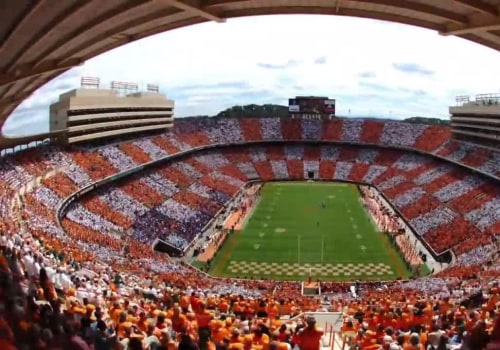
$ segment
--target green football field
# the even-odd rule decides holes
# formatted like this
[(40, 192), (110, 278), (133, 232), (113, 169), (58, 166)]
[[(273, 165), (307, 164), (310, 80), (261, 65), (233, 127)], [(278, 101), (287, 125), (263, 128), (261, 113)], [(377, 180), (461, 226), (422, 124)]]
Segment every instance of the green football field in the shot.
[(357, 187), (349, 184), (339, 183), (283, 182), (279, 183), (266, 183), (262, 190), (260, 199), (241, 231), (237, 231), (230, 236), (212, 263), (210, 273), (217, 276), (260, 279), (295, 280), (319, 279), (336, 281), (371, 280), (389, 280), (399, 277), (408, 278), (408, 272), (398, 253), (391, 247), (386, 237), (377, 231), (372, 221), (363, 207)]

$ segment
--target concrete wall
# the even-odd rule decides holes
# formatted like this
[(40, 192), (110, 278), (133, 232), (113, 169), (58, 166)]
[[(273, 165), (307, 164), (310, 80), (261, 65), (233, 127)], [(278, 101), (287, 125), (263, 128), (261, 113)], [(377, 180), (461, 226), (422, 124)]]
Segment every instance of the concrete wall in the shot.
[(500, 105), (486, 105), (471, 103), (461, 106), (454, 106), (449, 108), (450, 115), (465, 114), (476, 114), (486, 116), (500, 116)]
[(115, 136), (141, 132), (148, 131), (166, 129), (173, 126), (173, 124), (163, 124), (161, 125), (145, 126), (129, 128), (125, 128), (114, 130), (98, 132), (94, 133), (90, 133), (78, 136), (68, 137), (66, 143), (72, 143), (102, 139), (108, 137), (113, 137)]
[(500, 140), (500, 105), (493, 104), (491, 105), (484, 105), (480, 102), (471, 102), (462, 106), (450, 107), (451, 118), (451, 126), (453, 135), (457, 138), (466, 136), (475, 137), (473, 142), (486, 144)]
[[(63, 143), (86, 141), (136, 132), (167, 128), (173, 126), (174, 101), (167, 99), (166, 95), (148, 92), (138, 92), (121, 97), (116, 91), (101, 89), (74, 89), (59, 96), (59, 100), (50, 106), (50, 130), (64, 130), (63, 137)], [(97, 114), (86, 114), (83, 110), (103, 110)], [(116, 108), (128, 108), (128, 111), (116, 112)], [(79, 111), (77, 115), (68, 116), (70, 111)], [(69, 126), (69, 122), (78, 122), (79, 125)], [(89, 132), (82, 135), (83, 131)]]
[(62, 95), (61, 94), (59, 102), (66, 100), (70, 100), (69, 109), (73, 110), (84, 109), (109, 108), (108, 109), (125, 107), (132, 108), (138, 108), (142, 107), (153, 108), (157, 108), (174, 107), (174, 101), (167, 99), (166, 95), (153, 93), (136, 93), (125, 96), (121, 96), (116, 92), (112, 90), (94, 89), (77, 89)]

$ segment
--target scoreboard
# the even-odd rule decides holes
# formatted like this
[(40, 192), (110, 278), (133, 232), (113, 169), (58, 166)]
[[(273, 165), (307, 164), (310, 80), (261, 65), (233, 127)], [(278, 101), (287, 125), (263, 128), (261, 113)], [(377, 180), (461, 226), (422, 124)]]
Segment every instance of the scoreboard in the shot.
[(327, 97), (297, 96), (297, 97), (289, 99), (289, 114), (291, 117), (310, 118), (326, 118), (335, 117), (335, 99), (331, 99)]

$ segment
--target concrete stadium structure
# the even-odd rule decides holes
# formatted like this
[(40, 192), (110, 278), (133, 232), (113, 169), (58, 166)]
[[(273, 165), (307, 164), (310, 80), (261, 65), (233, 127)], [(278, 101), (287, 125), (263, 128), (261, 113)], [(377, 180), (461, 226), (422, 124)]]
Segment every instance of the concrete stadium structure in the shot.
[[(33, 258), (23, 271), (16, 256), (38, 254), (46, 267), (62, 277), (70, 279), (80, 273), (105, 272), (91, 275), (92, 286), (83, 290), (91, 303), (109, 290), (111, 273), (124, 281), (118, 296), (144, 295), (130, 300), (137, 305), (153, 295), (151, 288), (172, 282), (175, 292), (196, 286), (205, 293), (244, 294), (245, 298), (258, 297), (262, 291), (272, 292), (272, 300), (285, 296), (301, 306), (300, 283), (281, 285), (273, 281), (241, 281), (217, 279), (151, 251), (148, 239), (140, 229), (132, 240), (115, 228), (128, 229), (154, 206), (164, 208), (171, 232), (193, 233), (200, 222), (228, 203), (245, 179), (257, 174), (263, 181), (277, 179), (301, 179), (311, 170), (324, 179), (375, 183), (395, 205), (436, 252), (453, 251), (452, 265), (431, 278), (388, 284), (376, 290), (380, 297), (363, 304), (363, 313), (372, 313), (375, 305), (384, 305), (390, 300), (424, 301), (431, 307), (445, 289), (452, 295), (480, 292), (496, 310), (500, 292), (496, 286), (500, 276), (499, 242), (500, 220), (500, 152), (476, 145), (451, 139), (451, 127), (387, 121), (340, 118), (315, 120), (275, 118), (194, 118), (183, 120), (161, 134), (88, 150), (47, 145), (10, 155), (2, 159), (0, 186), (0, 232), (14, 233), (14, 253), (2, 261), (2, 273), (16, 278), (5, 278), (1, 292), (7, 301), (1, 318), (5, 344), (27, 348), (39, 338), (34, 334), (52, 334), (40, 315), (21, 301), (27, 300), (24, 286), (43, 292), (40, 304), (73, 305), (74, 295), (63, 300), (44, 283)], [(445, 35), (455, 35), (500, 50), (499, 0), (296, 0), (238, 1), (216, 0), (183, 1), (171, 0), (67, 0), (55, 2), (43, 0), (8, 0), (3, 2), (0, 17), (0, 128), (12, 111), (37, 88), (66, 70), (110, 49), (159, 32), (210, 20), (223, 22), (225, 18), (252, 15), (287, 13), (310, 13), (365, 17), (415, 25), (436, 30)], [(321, 350), (341, 349), (354, 333), (335, 334), (341, 327), (339, 312), (314, 313), (330, 340), (322, 344)], [(457, 312), (460, 300), (454, 297), (442, 314), (436, 313), (437, 319), (447, 319), (451, 315), (469, 324), (474, 316)], [(62, 130), (56, 132), (18, 139), (0, 138), (0, 149), (42, 138), (61, 136)], [(66, 330), (62, 321), (75, 315), (48, 311), (53, 329)], [(157, 222), (164, 231), (166, 220), (155, 221), (151, 215), (142, 227), (153, 234)], [(346, 284), (325, 283), (320, 286), (326, 292), (346, 291)], [(74, 333), (70, 329), (52, 340), (60, 345)], [(360, 300), (355, 294), (345, 309), (359, 309)], [(490, 312), (481, 303), (470, 315)], [(106, 183), (116, 187), (107, 192), (96, 189)], [(8, 313), (14, 299), (17, 307), (13, 318)], [(76, 291), (68, 283), (63, 292)], [(253, 152), (241, 152), (248, 145)], [(166, 167), (151, 169), (162, 162)], [(68, 215), (61, 217), (66, 205)], [(189, 211), (191, 220), (183, 220)], [(79, 269), (91, 265), (92, 270)], [(109, 293), (109, 301), (117, 299)]]
[(451, 124), (453, 135), (456, 139), (475, 142), (488, 146), (498, 147), (498, 142), (500, 139), (500, 94), (479, 94), (472, 100), (467, 96), (458, 96), (456, 99), (458, 105), (450, 108), (451, 120)]
[(118, 90), (98, 88), (81, 88), (74, 89), (59, 96), (59, 100), (50, 106), (50, 132), (59, 133), (58, 140), (64, 144), (70, 144), (87, 141), (99, 140), (110, 137), (116, 137), (152, 131), (161, 131), (173, 126), (174, 101), (168, 99), (157, 91), (135, 92), (121, 96)]
[[(434, 30), (443, 35), (454, 35), (499, 50), (500, 46), (500, 0), (421, 0), (417, 1), (381, 0), (316, 0), (312, 1), (294, 0), (287, 1), (227, 0), (135, 0), (131, 1), (111, 0), (104, 2), (96, 0), (80, 1), (73, 0), (61, 2), (56, 6), (47, 1), (21, 1), (4, 1), (0, 17), (0, 128), (15, 108), (38, 88), (70, 68), (80, 65), (88, 59), (114, 48), (151, 35), (185, 26), (211, 21), (222, 23), (228, 18), (257, 15), (276, 14), (324, 14), (378, 19), (412, 25)], [(2, 137), (0, 148), (4, 148), (38, 139), (33, 137), (14, 139)]]

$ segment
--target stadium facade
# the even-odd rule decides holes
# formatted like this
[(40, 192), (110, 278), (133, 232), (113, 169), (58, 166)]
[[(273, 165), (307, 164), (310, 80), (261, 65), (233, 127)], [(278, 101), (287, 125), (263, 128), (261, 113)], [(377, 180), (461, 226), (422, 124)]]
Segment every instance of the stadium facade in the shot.
[(468, 96), (456, 96), (457, 106), (450, 107), (451, 121), (451, 126), (454, 137), (459, 140), (469, 141), (496, 148), (499, 148), (500, 134), (500, 93), (494, 93), (490, 94), (479, 94), (472, 98)]
[(81, 88), (61, 94), (58, 101), (50, 105), (50, 132), (59, 134), (58, 140), (64, 144), (70, 144), (100, 140), (112, 137), (116, 138), (133, 134), (155, 131), (161, 131), (172, 127), (174, 122), (174, 101), (167, 99), (166, 95), (159, 93), (158, 86), (149, 84), (147, 92), (138, 91), (138, 85), (131, 83), (112, 82), (110, 90), (99, 88), (99, 80), (95, 78), (82, 78), (82, 84)]

